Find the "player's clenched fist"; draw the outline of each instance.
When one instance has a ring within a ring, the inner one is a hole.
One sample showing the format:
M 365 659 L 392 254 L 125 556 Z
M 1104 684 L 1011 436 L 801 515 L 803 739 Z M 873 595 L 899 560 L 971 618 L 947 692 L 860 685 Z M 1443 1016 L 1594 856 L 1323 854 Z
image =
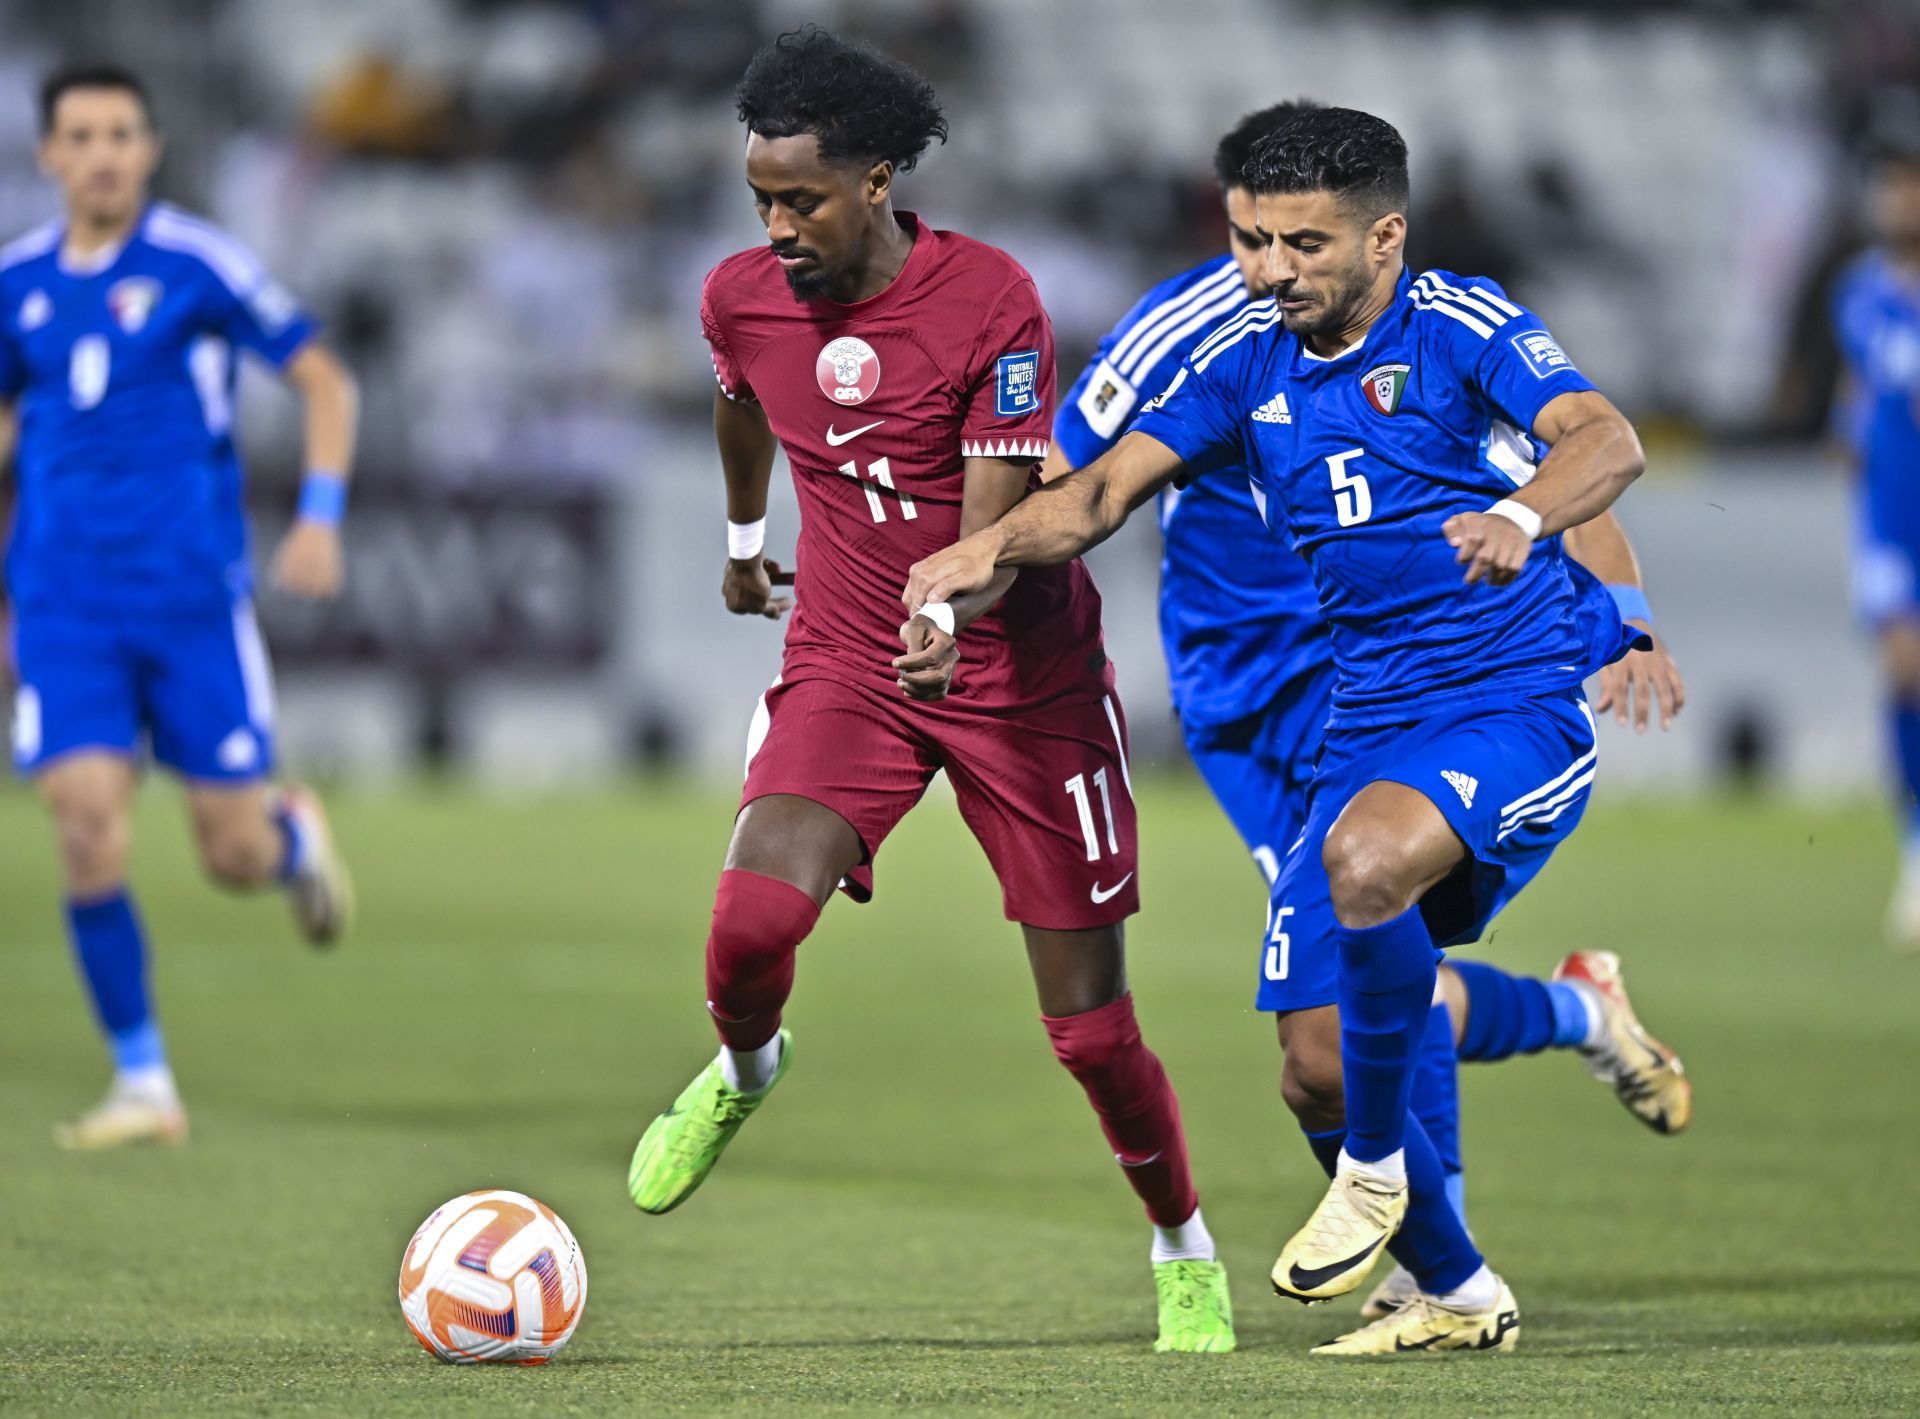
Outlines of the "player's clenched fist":
M 1442 530 L 1448 544 L 1456 549 L 1458 562 L 1468 568 L 1464 579 L 1470 584 L 1484 581 L 1497 586 L 1510 584 L 1525 564 L 1533 542 L 1527 532 L 1507 517 L 1491 513 L 1465 513 L 1449 517 Z
M 729 611 L 737 615 L 756 615 L 777 620 L 792 607 L 793 597 L 773 595 L 774 587 L 793 585 L 793 573 L 784 573 L 774 560 L 756 557 L 742 560 L 728 559 L 723 577 L 722 594 L 724 603 Z
M 303 519 L 294 523 L 278 547 L 272 563 L 272 576 L 276 585 L 296 596 L 318 599 L 329 598 L 339 593 L 344 580 L 344 557 L 338 528 L 322 523 Z
M 907 652 L 891 662 L 897 673 L 897 683 L 906 697 L 913 700 L 928 701 L 943 699 L 949 691 L 959 660 L 957 641 L 925 616 L 915 615 L 902 625 L 900 633 Z
M 992 581 L 996 571 L 996 550 L 990 535 L 990 528 L 961 540 L 914 564 L 909 570 L 909 580 L 902 597 L 903 604 L 911 613 L 926 604 L 942 602 L 983 590 Z

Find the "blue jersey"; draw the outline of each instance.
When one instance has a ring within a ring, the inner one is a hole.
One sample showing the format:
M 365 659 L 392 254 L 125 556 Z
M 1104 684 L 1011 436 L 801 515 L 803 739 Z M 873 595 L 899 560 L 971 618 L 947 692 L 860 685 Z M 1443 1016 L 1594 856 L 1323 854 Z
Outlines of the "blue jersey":
M 237 348 L 249 349 L 280 367 L 312 336 L 312 322 L 246 251 L 216 228 L 169 205 L 155 204 L 122 248 L 82 271 L 62 261 L 63 227 L 54 222 L 0 249 L 0 396 L 17 402 L 18 513 L 7 560 L 8 590 L 22 609 L 117 615 L 131 611 L 186 612 L 222 607 L 249 589 L 241 479 L 232 433 Z
M 1627 635 L 1603 587 L 1563 553 L 1558 537 L 1542 542 L 1510 586 L 1467 585 L 1440 527 L 1456 513 L 1482 510 L 1530 480 L 1542 449 L 1529 431 L 1542 407 L 1561 394 L 1592 389 L 1534 315 L 1513 304 L 1489 280 L 1403 272 L 1392 302 L 1359 343 L 1333 358 L 1316 355 L 1285 332 L 1273 301 L 1258 302 L 1203 341 L 1134 425 L 1196 466 L 1240 457 L 1256 470 L 1255 494 L 1268 521 L 1283 526 L 1310 568 L 1331 634 L 1337 671 L 1332 727 L 1410 723 L 1479 699 L 1566 691 L 1626 649 Z
M 1158 610 L 1174 706 L 1187 727 L 1223 724 L 1264 711 L 1287 684 L 1323 671 L 1332 657 L 1305 562 L 1277 543 L 1256 509 L 1247 470 L 1237 465 L 1219 469 L 1161 497 L 1160 519 L 1164 542 Z M 1155 286 L 1112 329 L 1063 402 L 1054 425 L 1054 440 L 1075 468 L 1091 463 L 1115 444 L 1145 397 L 1162 390 L 1205 336 L 1250 303 L 1232 256 L 1221 255 Z
M 1863 509 L 1869 534 L 1877 541 L 1902 546 L 1920 546 L 1920 279 L 1904 274 L 1876 252 L 1856 260 L 1843 274 L 1835 291 L 1834 316 L 1838 341 L 1853 381 L 1850 405 L 1840 412 L 1860 462 Z

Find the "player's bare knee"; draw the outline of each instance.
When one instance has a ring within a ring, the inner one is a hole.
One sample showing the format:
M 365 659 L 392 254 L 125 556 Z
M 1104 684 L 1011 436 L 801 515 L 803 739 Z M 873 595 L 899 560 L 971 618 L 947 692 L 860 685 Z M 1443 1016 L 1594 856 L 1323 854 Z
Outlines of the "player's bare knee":
M 200 831 L 199 840 L 201 862 L 208 877 L 220 886 L 234 890 L 243 890 L 261 886 L 273 878 L 279 863 L 282 846 L 274 832 L 242 832 L 223 826 Z
M 122 805 L 110 800 L 75 796 L 61 799 L 53 807 L 60 852 L 68 890 L 75 895 L 84 896 L 106 891 L 124 880 L 131 839 L 131 817 Z
M 1390 838 L 1363 825 L 1336 823 L 1323 844 L 1323 864 L 1328 876 L 1331 901 L 1340 924 L 1350 928 L 1373 926 L 1389 920 L 1406 910 L 1410 898 L 1409 865 L 1405 854 Z
M 1329 1054 L 1309 1049 L 1299 1049 L 1287 1055 L 1281 1077 L 1281 1092 L 1284 1101 L 1303 1129 L 1314 1132 L 1324 1132 L 1345 1126 L 1343 1081 L 1337 1049 Z

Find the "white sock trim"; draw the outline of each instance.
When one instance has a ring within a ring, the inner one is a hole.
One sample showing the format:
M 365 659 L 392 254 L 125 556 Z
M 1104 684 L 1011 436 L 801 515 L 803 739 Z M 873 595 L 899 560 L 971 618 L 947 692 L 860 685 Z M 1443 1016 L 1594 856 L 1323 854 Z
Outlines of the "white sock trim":
M 1402 1188 L 1407 1186 L 1404 1148 L 1373 1162 L 1361 1162 L 1352 1158 L 1343 1147 L 1338 1157 L 1336 1176 L 1353 1175 L 1387 1186 Z
M 1499 1279 L 1484 1262 L 1479 1269 L 1455 1290 L 1432 1298 L 1446 1309 L 1469 1313 L 1490 1310 L 1498 1302 L 1500 1283 Z
M 1575 980 L 1566 983 L 1573 986 L 1586 1011 L 1588 1029 L 1580 1047 L 1589 1050 L 1605 1042 L 1605 1005 L 1597 988 L 1587 982 Z
M 751 1051 L 736 1051 L 723 1045 L 719 1053 L 718 1062 L 728 1087 L 741 1093 L 758 1093 L 770 1086 L 778 1067 L 781 1050 L 780 1037 L 777 1033 L 764 1044 Z
M 134 1095 L 153 1103 L 170 1106 L 178 1103 L 177 1086 L 170 1067 L 165 1063 L 115 1072 L 114 1085 L 117 1090 Z
M 1151 1259 L 1154 1264 L 1182 1260 L 1212 1261 L 1218 1259 L 1215 1244 L 1197 1206 L 1191 1217 L 1178 1226 L 1169 1228 L 1155 1225 Z

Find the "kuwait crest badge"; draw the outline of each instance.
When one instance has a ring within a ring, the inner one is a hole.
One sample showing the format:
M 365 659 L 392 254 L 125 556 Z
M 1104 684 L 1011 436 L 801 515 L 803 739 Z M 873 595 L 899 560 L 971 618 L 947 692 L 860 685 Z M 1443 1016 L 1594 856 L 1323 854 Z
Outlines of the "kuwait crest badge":
M 1411 367 L 1403 362 L 1376 366 L 1360 378 L 1368 401 L 1377 412 L 1390 416 L 1397 412 Z

